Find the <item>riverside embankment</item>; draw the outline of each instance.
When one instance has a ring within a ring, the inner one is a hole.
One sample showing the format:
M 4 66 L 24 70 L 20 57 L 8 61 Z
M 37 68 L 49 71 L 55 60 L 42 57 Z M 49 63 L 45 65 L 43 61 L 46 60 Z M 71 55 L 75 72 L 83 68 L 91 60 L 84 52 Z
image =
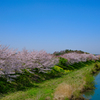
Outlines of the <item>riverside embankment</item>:
M 55 93 L 56 95 L 56 99 L 54 100 L 59 100 L 60 97 L 60 100 L 66 100 L 68 99 L 73 100 L 85 100 L 84 96 L 82 94 L 88 90 L 92 90 L 95 89 L 95 85 L 93 81 L 94 81 L 94 79 L 93 75 L 97 73 L 100 69 L 100 63 L 95 63 L 93 64 L 88 66 L 88 65 L 83 68 L 79 69 L 81 70 L 76 70 L 76 71 L 71 73 L 72 76 L 69 76 L 69 79 L 67 79 L 67 84 L 65 84 L 65 83 L 61 85 L 61 84 L 59 85 L 56 91 L 59 91 Z M 60 92 L 63 87 L 62 93 Z M 64 96 L 65 94 L 65 98 L 67 95 L 67 98 L 65 99 Z
M 96 73 L 98 69 L 97 67 L 93 67 L 95 66 L 95 63 L 92 63 L 94 64 L 84 66 L 83 68 L 76 70 L 73 71 L 68 73 L 69 74 L 63 75 L 61 77 L 48 80 L 47 80 L 43 82 L 34 84 L 38 87 L 34 87 L 32 88 L 31 86 L 31 88 L 24 91 L 17 91 L 13 93 L 10 93 L 3 96 L 6 96 L 0 99 L 2 100 L 68 100 L 68 98 L 72 100 L 79 100 L 77 99 L 82 100 L 82 99 L 84 100 L 83 96 L 82 98 L 82 93 L 88 89 L 92 89 L 94 86 L 94 84 L 92 84 L 93 80 L 94 80 L 93 75 L 93 73 Z M 100 64 L 99 62 L 98 64 Z
M 95 80 L 94 81 L 95 85 L 95 89 L 86 91 L 83 95 L 84 98 L 92 100 L 100 100 L 100 72 L 94 75 Z

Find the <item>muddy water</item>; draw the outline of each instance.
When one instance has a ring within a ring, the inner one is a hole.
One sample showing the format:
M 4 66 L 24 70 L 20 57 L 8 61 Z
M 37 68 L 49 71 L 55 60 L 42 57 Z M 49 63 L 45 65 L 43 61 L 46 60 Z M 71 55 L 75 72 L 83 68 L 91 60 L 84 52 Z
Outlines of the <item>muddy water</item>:
M 87 98 L 85 99 L 94 100 L 100 100 L 100 71 L 95 77 L 94 75 L 95 79 L 94 82 L 95 80 L 95 85 L 96 89 L 89 91 L 85 92 L 83 95 L 83 97 Z

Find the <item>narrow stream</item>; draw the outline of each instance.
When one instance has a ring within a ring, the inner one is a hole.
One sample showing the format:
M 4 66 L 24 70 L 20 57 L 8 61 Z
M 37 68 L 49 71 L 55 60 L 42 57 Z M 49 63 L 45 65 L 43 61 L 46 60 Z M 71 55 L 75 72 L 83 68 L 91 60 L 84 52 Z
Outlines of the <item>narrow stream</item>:
M 85 99 L 94 100 L 100 100 L 100 71 L 95 77 L 94 75 L 95 79 L 96 80 L 94 80 L 96 84 L 95 85 L 96 89 L 94 90 L 88 91 L 83 94 L 83 97 L 87 98 Z

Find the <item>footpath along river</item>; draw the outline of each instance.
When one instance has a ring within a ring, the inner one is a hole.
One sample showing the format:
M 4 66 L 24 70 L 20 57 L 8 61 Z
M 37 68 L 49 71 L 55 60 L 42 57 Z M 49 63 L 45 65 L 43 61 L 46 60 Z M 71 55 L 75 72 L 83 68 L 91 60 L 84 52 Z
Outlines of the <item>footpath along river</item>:
M 94 76 L 95 78 L 94 82 L 95 80 L 95 85 L 96 89 L 94 90 L 88 91 L 83 94 L 83 97 L 87 98 L 85 99 L 94 100 L 100 100 L 100 71 L 98 74 Z

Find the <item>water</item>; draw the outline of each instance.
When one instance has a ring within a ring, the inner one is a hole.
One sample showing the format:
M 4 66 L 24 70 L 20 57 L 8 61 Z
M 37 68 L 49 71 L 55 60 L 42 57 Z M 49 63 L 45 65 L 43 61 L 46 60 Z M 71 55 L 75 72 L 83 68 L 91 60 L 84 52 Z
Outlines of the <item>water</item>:
M 85 99 L 94 100 L 100 100 L 100 71 L 95 77 L 94 75 L 95 79 L 95 83 L 97 83 L 95 85 L 96 89 L 94 90 L 88 91 L 84 93 L 83 97 L 87 98 Z

